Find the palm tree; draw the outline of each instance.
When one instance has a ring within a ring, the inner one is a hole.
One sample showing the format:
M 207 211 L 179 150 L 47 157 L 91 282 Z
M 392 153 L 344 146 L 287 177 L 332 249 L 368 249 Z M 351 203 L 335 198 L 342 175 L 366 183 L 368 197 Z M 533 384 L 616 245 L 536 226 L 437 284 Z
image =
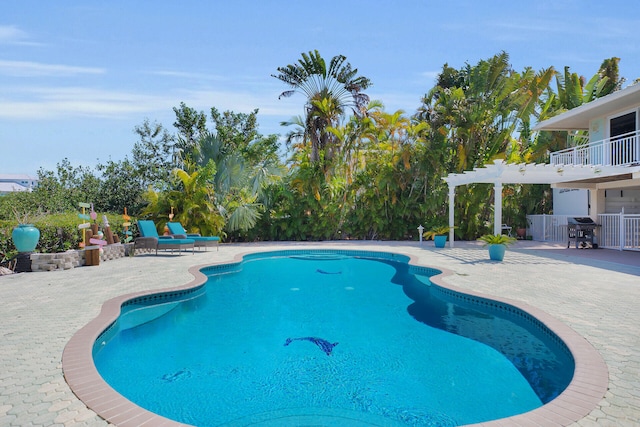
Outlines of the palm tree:
M 219 136 L 207 132 L 198 140 L 195 155 L 199 167 L 204 168 L 211 163 L 214 167 L 215 172 L 211 175 L 209 183 L 215 190 L 215 200 L 220 213 L 227 219 L 226 229 L 229 233 L 240 231 L 244 232 L 254 227 L 267 203 L 265 199 L 263 190 L 269 185 L 279 181 L 282 175 L 281 168 L 268 157 L 254 164 L 249 164 L 234 147 L 229 147 Z
M 555 72 L 557 92 L 553 92 L 549 86 L 546 92 L 546 98 L 540 100 L 540 113 L 537 115 L 539 122 L 566 111 L 575 108 L 620 89 L 625 80 L 618 77 L 618 65 L 619 58 L 613 57 L 603 61 L 598 72 L 587 81 L 584 77 L 570 71 L 568 66 L 564 67 L 563 73 Z M 548 155 L 547 153 L 566 148 L 567 142 L 571 144 L 578 144 L 587 140 L 585 131 L 572 132 L 567 139 L 567 132 L 549 132 L 543 131 L 537 135 L 534 146 L 532 147 L 533 159 L 538 160 L 544 160 Z
M 370 79 L 362 76 L 357 76 L 357 69 L 352 69 L 345 56 L 341 55 L 334 56 L 330 61 L 328 66 L 317 50 L 307 53 L 303 53 L 297 64 L 290 64 L 285 67 L 278 67 L 279 74 L 271 75 L 290 86 L 290 90 L 282 92 L 279 98 L 292 96 L 296 92 L 302 93 L 308 99 L 305 108 L 305 137 L 311 144 L 311 162 L 319 162 L 322 154 L 325 159 L 329 159 L 334 155 L 336 140 L 327 130 L 328 127 L 337 127 L 347 108 L 351 107 L 355 116 L 362 116 L 369 101 L 369 97 L 361 92 L 371 85 Z

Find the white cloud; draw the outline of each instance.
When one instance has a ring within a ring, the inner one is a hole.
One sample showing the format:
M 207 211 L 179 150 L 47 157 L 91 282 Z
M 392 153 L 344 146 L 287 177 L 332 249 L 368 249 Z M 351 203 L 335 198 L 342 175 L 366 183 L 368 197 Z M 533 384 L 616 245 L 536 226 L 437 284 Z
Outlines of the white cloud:
M 27 45 L 38 46 L 42 44 L 34 42 L 29 40 L 28 34 L 24 31 L 13 25 L 0 25 L 0 44 L 13 45 Z
M 261 92 L 257 91 L 231 91 L 209 90 L 191 90 L 176 96 L 185 96 L 184 103 L 193 108 L 202 109 L 208 112 L 209 108 L 214 107 L 221 111 L 227 110 L 248 113 L 257 108 L 259 109 L 259 116 L 288 116 L 299 114 L 303 107 L 304 100 L 278 100 L 278 92 L 271 93 L 266 91 Z M 179 102 L 172 105 L 177 105 Z
M 168 77 L 173 77 L 183 79 L 192 79 L 214 81 L 222 81 L 229 80 L 229 78 L 224 76 L 201 73 L 189 72 L 166 70 L 160 70 L 158 71 L 152 71 L 148 73 L 150 74 Z
M 133 115 L 147 116 L 152 117 L 169 113 L 182 102 L 190 107 L 207 112 L 214 106 L 222 111 L 227 110 L 248 113 L 259 107 L 259 116 L 287 116 L 298 114 L 301 107 L 300 103 L 280 101 L 270 93 L 255 93 L 211 90 L 177 90 L 159 95 L 81 87 L 37 87 L 17 88 L 0 88 L 0 92 L 4 97 L 0 103 L 0 119 L 47 120 L 57 118 L 90 117 L 112 119 L 129 119 Z
M 19 77 L 50 76 L 69 76 L 83 74 L 104 74 L 105 70 L 101 68 L 87 67 L 82 67 L 54 64 L 48 64 L 24 61 L 16 61 L 0 60 L 0 75 Z
M 15 26 L 0 25 L 0 43 L 11 43 L 22 40 L 27 38 L 27 34 Z
M 128 93 L 78 87 L 61 88 L 31 87 L 13 92 L 13 99 L 5 99 L 0 104 L 0 118 L 37 120 L 42 119 L 80 117 L 123 118 L 133 113 L 140 113 L 154 109 L 157 104 L 157 98 L 148 96 L 144 96 Z
M 0 41 L 4 42 L 7 41 L 11 41 L 17 39 L 24 38 L 26 37 L 26 33 L 15 26 L 0 25 Z

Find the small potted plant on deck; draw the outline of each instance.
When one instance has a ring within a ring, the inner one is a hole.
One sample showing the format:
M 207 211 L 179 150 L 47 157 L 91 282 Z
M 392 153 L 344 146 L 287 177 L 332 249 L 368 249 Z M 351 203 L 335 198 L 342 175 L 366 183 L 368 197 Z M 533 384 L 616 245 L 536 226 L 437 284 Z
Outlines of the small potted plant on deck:
M 427 239 L 433 239 L 436 248 L 444 248 L 447 240 L 447 235 L 452 228 L 448 226 L 437 226 L 423 233 L 423 237 Z
M 486 247 L 488 245 L 489 255 L 491 260 L 499 261 L 503 260 L 506 249 L 507 246 L 515 242 L 517 240 L 515 238 L 502 234 L 488 234 L 480 237 L 479 240 L 483 241 Z
M 528 218 L 527 220 L 526 214 L 522 213 L 516 218 L 516 225 L 515 229 L 517 238 L 518 239 L 522 240 L 526 238 L 526 234 L 527 228 L 529 225 Z

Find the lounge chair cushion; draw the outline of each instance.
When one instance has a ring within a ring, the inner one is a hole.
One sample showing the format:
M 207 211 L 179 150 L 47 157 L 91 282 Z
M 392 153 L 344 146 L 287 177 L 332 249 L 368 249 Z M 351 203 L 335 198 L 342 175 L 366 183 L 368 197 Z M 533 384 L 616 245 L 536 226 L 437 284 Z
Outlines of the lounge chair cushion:
M 178 222 L 169 222 L 167 224 L 170 233 L 176 237 L 193 239 L 195 242 L 195 247 L 204 247 L 205 251 L 209 246 L 216 246 L 219 251 L 219 246 L 220 238 L 217 236 L 202 236 L 196 233 L 187 233 L 183 226 Z
M 168 245 L 188 245 L 194 243 L 194 239 L 188 238 L 180 239 L 182 238 L 165 238 L 169 236 L 159 236 L 158 240 L 158 244 L 159 246 Z
M 138 224 L 139 231 L 142 237 L 154 237 L 158 238 L 159 236 L 155 226 L 154 222 L 149 220 L 140 220 L 136 223 Z
M 187 233 L 183 226 L 178 222 L 168 222 L 167 224 L 169 231 L 172 235 L 183 235 L 188 237 L 186 238 L 193 238 L 194 240 L 211 241 L 218 241 L 221 239 L 217 236 L 202 236 L 196 233 Z
M 153 221 L 147 220 L 138 220 L 138 227 L 141 235 L 142 236 L 135 241 L 137 247 L 144 248 L 156 249 L 156 255 L 158 249 L 180 249 L 195 248 L 195 242 L 193 239 L 185 238 L 175 238 L 171 236 L 159 236 L 157 230 Z

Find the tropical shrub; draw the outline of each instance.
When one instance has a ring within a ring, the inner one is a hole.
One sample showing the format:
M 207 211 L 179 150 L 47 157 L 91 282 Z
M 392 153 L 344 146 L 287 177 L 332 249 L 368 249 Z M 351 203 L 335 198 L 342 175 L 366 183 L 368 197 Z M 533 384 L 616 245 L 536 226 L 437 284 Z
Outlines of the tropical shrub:
M 423 233 L 423 237 L 427 239 L 434 239 L 436 235 L 437 236 L 442 235 L 447 235 L 451 229 L 452 228 L 447 225 L 445 226 L 436 226 L 428 230 Z
M 513 244 L 516 240 L 516 238 L 507 235 L 501 234 L 488 234 L 480 237 L 479 240 L 483 242 L 485 246 L 488 245 L 500 244 L 507 245 Z
M 151 219 L 159 226 L 171 220 L 169 215 L 173 215 L 172 221 L 180 222 L 187 231 L 207 235 L 219 235 L 224 225 L 224 219 L 214 204 L 214 196 L 211 181 L 215 172 L 215 165 L 212 161 L 207 166 L 191 173 L 181 169 L 174 169 L 173 175 L 179 183 L 175 190 L 160 192 L 149 189 L 145 195 L 148 205 L 141 214 Z

